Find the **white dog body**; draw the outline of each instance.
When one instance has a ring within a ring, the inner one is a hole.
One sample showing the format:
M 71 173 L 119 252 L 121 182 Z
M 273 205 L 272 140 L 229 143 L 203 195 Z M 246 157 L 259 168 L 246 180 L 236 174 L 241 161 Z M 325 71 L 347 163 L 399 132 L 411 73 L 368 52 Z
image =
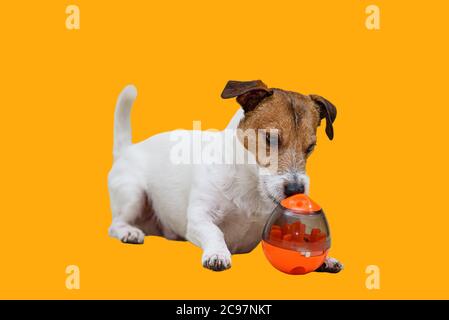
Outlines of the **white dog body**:
M 170 154 L 177 142 L 171 138 L 177 135 L 190 133 L 177 131 L 158 134 L 140 143 L 131 144 L 131 135 L 129 123 L 130 108 L 136 96 L 135 88 L 129 85 L 120 95 L 116 110 L 115 129 L 114 164 L 109 174 L 108 180 L 113 218 L 113 222 L 110 228 L 110 235 L 125 242 L 142 243 L 145 235 L 160 235 L 169 239 L 188 240 L 204 249 L 203 263 L 209 259 L 223 259 L 222 264 L 230 264 L 230 253 L 250 252 L 260 241 L 263 227 L 274 206 L 272 201 L 262 196 L 259 189 L 257 165 L 243 164 L 175 164 L 170 161 Z M 218 132 L 202 131 L 203 141 L 217 139 L 216 135 L 220 135 L 220 139 L 225 140 L 224 131 Z M 248 153 L 233 135 L 236 147 Z

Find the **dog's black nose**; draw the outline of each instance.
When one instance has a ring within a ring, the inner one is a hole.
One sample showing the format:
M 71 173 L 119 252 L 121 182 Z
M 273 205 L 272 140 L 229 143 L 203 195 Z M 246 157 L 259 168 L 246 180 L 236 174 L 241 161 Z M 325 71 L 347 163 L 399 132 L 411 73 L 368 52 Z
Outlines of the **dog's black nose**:
M 297 194 L 299 194 L 304 193 L 305 189 L 303 184 L 301 183 L 288 183 L 284 185 L 284 192 L 287 197 Z

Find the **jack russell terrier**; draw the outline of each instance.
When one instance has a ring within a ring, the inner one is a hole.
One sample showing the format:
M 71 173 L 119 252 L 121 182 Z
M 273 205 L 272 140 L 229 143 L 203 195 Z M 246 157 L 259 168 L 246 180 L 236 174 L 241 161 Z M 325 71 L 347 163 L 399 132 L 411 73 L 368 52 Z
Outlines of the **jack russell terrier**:
M 114 162 L 108 176 L 108 185 L 113 219 L 108 234 L 125 243 L 142 244 L 146 235 L 162 236 L 174 240 L 187 240 L 203 249 L 202 266 L 215 271 L 227 270 L 231 265 L 231 254 L 251 252 L 260 242 L 263 228 L 271 212 L 283 198 L 299 193 L 309 193 L 309 180 L 305 172 L 306 162 L 316 145 L 316 131 L 322 119 L 326 120 L 326 133 L 329 139 L 333 139 L 333 123 L 336 117 L 336 107 L 323 97 L 316 95 L 304 95 L 294 92 L 267 87 L 261 80 L 253 81 L 229 81 L 220 96 L 225 99 L 235 98 L 242 108 L 223 131 L 195 131 L 179 130 L 158 134 L 140 143 L 132 144 L 130 120 L 130 109 L 137 95 L 135 86 L 127 86 L 121 93 L 116 104 L 113 148 Z M 217 158 L 229 157 L 232 161 L 214 161 L 207 163 L 191 161 L 180 163 L 174 159 L 181 142 L 173 137 L 182 137 L 201 134 L 200 147 L 225 141 L 224 151 Z M 342 265 L 335 259 L 329 257 L 317 271 L 335 273 L 341 271 Z M 246 161 L 237 164 L 233 152 L 243 154 Z M 262 149 L 272 151 L 269 157 L 260 154 Z M 276 166 L 270 165 L 274 154 L 276 158 Z M 243 134 L 250 131 L 256 132 L 253 136 Z M 231 136 L 225 133 L 233 129 Z

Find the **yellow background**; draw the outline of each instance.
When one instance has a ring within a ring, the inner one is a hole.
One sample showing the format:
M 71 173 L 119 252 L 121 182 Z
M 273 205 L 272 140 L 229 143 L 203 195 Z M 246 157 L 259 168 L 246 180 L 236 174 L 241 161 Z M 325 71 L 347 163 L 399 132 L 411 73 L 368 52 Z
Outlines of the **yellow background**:
M 448 56 L 446 19 L 449 6 L 445 1 L 297 1 L 87 1 L 55 1 L 3 2 L 0 11 L 1 55 L 1 159 L 0 298 L 290 298 L 294 299 L 337 298 L 449 298 L 447 231 L 449 217 L 447 189 L 447 121 L 449 114 L 447 98 Z M 158 132 L 179 128 L 191 128 L 193 120 L 203 120 L 203 128 L 223 128 L 239 106 L 233 101 L 220 100 L 220 93 L 228 79 L 242 80 L 261 79 L 271 86 L 307 93 L 317 93 L 331 100 L 338 108 L 334 141 L 328 141 L 321 126 L 317 149 L 307 165 L 311 180 L 311 196 L 325 208 L 333 236 L 332 254 L 345 264 L 346 269 L 338 275 L 318 274 L 296 277 L 285 275 L 270 267 L 259 247 L 250 254 L 234 256 L 232 270 L 216 274 L 202 268 L 200 263 L 201 251 L 190 244 L 149 237 L 143 246 L 124 245 L 106 235 L 111 218 L 106 179 L 112 160 L 112 135 L 114 106 L 118 94 L 125 84 L 134 83 L 140 91 L 132 115 L 134 141 L 139 141 Z M 365 7 L 373 2 L 381 8 L 381 31 L 370 31 L 365 28 Z M 78 4 L 81 11 L 81 30 L 72 32 L 65 28 L 65 7 L 70 4 Z M 70 291 L 65 288 L 65 267 L 70 264 L 79 265 L 81 273 L 81 291 Z M 365 267 L 371 264 L 379 265 L 381 273 L 381 289 L 372 291 L 365 289 Z

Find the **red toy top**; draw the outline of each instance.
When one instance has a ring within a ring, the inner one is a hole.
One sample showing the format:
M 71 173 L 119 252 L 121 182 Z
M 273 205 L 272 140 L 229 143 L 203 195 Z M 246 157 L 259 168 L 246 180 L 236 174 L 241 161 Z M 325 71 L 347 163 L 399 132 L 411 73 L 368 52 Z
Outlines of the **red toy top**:
M 294 212 L 296 212 L 304 214 L 309 214 L 314 213 L 322 209 L 321 208 L 321 207 L 307 196 L 303 194 L 297 194 L 295 195 L 287 198 L 281 201 L 281 204 L 284 208 L 289 209 Z

